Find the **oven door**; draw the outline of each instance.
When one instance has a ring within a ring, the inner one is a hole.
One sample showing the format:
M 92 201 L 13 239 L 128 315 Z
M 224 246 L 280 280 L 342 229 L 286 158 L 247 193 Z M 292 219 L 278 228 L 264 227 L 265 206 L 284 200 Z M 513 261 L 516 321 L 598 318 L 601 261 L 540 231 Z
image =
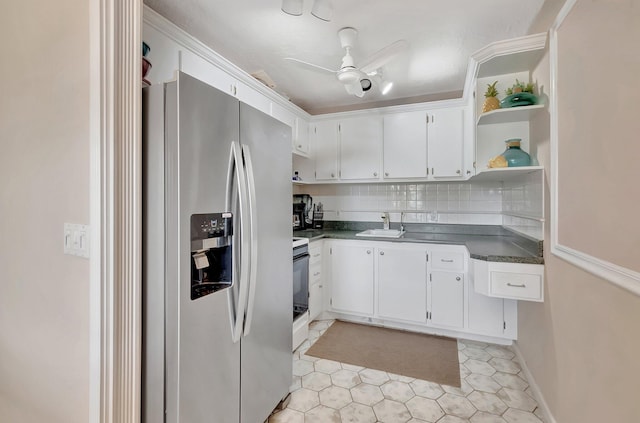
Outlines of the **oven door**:
M 308 298 L 309 294 L 308 290 L 309 272 L 309 261 L 308 246 L 304 245 L 299 247 L 294 248 L 293 267 L 293 319 L 295 320 L 297 317 L 306 313 L 308 309 Z

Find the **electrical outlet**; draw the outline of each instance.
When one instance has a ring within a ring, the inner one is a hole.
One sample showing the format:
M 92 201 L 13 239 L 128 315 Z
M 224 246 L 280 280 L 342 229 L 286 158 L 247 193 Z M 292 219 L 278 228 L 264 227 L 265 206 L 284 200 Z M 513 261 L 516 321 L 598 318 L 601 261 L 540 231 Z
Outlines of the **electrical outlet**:
M 64 223 L 63 240 L 64 254 L 73 255 L 81 257 L 89 258 L 90 251 L 89 248 L 89 226 L 80 224 Z

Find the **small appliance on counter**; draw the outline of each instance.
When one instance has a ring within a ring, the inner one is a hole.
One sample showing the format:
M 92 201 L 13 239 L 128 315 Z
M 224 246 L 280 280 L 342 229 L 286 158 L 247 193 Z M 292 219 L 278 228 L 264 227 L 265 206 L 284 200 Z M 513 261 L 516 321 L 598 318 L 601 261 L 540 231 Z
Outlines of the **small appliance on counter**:
M 312 220 L 312 226 L 310 226 L 314 229 L 323 229 L 323 203 L 319 203 L 314 206 L 314 208 Z
M 312 220 L 310 214 L 312 210 L 312 197 L 307 194 L 293 194 L 293 230 L 300 230 L 307 229 L 312 227 Z

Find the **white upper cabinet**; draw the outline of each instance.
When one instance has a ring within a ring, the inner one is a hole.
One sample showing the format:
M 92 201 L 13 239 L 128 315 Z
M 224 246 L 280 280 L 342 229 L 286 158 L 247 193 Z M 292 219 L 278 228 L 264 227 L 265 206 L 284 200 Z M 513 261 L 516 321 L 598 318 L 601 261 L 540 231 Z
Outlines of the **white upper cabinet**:
M 319 181 L 326 180 L 334 180 L 338 179 L 338 129 L 336 121 L 323 121 L 313 124 L 310 128 L 310 137 L 312 141 L 315 163 L 315 179 Z
M 280 121 L 284 123 L 290 127 L 292 132 L 292 152 L 294 153 L 298 152 L 297 146 L 298 142 L 297 137 L 297 128 L 298 130 L 297 122 L 299 118 L 292 112 L 288 110 L 282 106 L 276 103 L 271 103 L 271 116 Z M 309 150 L 305 150 L 303 154 L 307 154 Z M 308 141 L 306 144 L 308 145 Z M 308 126 L 307 131 L 308 133 Z M 307 137 L 308 140 L 308 134 Z
M 266 114 L 271 114 L 271 110 L 272 102 L 264 95 L 240 81 L 236 81 L 234 84 L 234 96 L 244 103 L 249 105 L 261 111 Z
M 323 120 L 311 125 L 310 136 L 316 162 L 316 180 L 365 181 L 398 180 L 404 179 L 423 180 L 463 180 L 470 172 L 471 164 L 465 167 L 464 160 L 465 142 L 471 142 L 471 137 L 466 137 L 465 106 L 406 112 L 395 112 L 381 115 L 375 112 L 368 116 L 347 117 L 329 120 Z M 333 151 L 337 145 L 337 152 Z
M 299 117 L 296 117 L 294 134 L 293 139 L 293 143 L 294 153 L 306 156 L 308 155 L 310 150 L 309 143 L 309 124 L 306 120 Z
M 212 63 L 197 55 L 187 50 L 180 50 L 179 55 L 179 69 L 184 72 L 228 94 L 237 98 L 241 101 L 267 114 L 271 114 L 271 102 L 266 96 L 233 77 L 228 73 Z
M 436 179 L 442 178 L 447 179 L 463 178 L 464 174 L 463 154 L 464 136 L 464 108 L 453 108 L 451 109 L 441 109 L 428 113 L 427 121 L 427 143 L 428 147 L 427 156 L 428 166 L 430 170 L 429 174 Z
M 179 70 L 192 76 L 230 95 L 235 96 L 234 88 L 237 80 L 228 73 L 203 58 L 188 50 L 179 50 Z
M 391 114 L 384 117 L 384 171 L 383 175 L 385 179 L 408 178 L 422 178 L 451 180 L 463 179 L 466 174 L 464 165 L 465 131 L 465 109 L 460 107 Z
M 338 125 L 340 140 L 340 179 L 348 180 L 379 179 L 382 148 L 383 128 L 383 121 L 381 117 L 377 116 L 369 116 L 367 117 L 360 117 L 341 120 Z
M 417 112 L 395 113 L 384 116 L 383 166 L 384 170 L 383 177 L 387 179 L 408 178 L 427 178 L 427 132 L 426 113 L 422 111 Z

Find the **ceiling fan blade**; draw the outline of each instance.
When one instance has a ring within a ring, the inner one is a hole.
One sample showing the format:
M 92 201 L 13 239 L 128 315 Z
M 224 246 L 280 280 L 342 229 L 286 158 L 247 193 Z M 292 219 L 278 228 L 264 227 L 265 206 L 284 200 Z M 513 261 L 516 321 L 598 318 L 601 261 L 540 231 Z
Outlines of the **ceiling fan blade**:
M 399 54 L 407 50 L 409 45 L 407 41 L 403 40 L 399 40 L 381 49 L 362 62 L 360 69 L 365 73 L 370 73 L 383 66 L 393 58 Z
M 344 85 L 346 90 L 348 94 L 354 95 L 360 98 L 364 96 L 364 92 L 361 85 L 360 81 L 358 81 L 352 84 L 346 84 Z
M 335 73 L 338 71 L 336 70 L 328 69 L 328 68 L 307 62 L 294 58 L 287 57 L 283 59 L 285 60 L 295 62 L 303 65 L 313 70 L 319 70 L 331 73 Z

